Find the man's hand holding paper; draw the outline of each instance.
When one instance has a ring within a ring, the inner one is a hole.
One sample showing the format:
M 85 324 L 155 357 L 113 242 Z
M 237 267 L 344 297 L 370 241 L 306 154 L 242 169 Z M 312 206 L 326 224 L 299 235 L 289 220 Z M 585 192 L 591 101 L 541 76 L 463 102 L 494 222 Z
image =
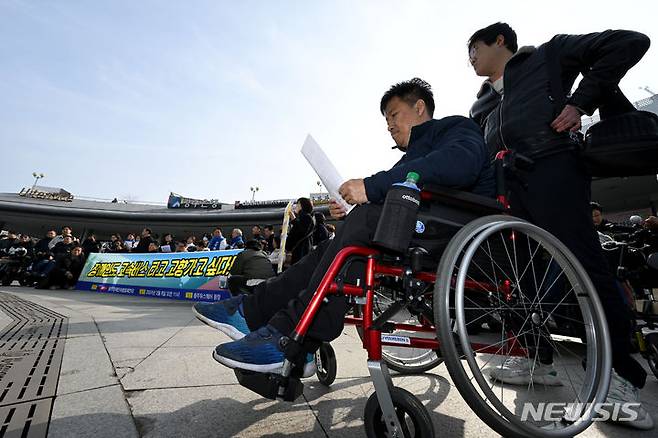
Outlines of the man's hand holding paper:
M 363 179 L 350 179 L 342 184 L 339 188 L 338 192 L 346 202 L 352 205 L 356 205 L 361 204 L 368 202 L 364 181 Z

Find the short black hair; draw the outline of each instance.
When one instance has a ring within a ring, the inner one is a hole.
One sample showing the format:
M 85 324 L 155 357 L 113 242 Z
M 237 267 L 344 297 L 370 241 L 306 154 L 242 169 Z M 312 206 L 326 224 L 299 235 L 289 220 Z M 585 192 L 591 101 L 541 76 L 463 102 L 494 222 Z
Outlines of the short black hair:
M 507 23 L 498 22 L 478 30 L 469 38 L 467 46 L 469 50 L 477 41 L 481 41 L 488 45 L 490 45 L 494 43 L 499 35 L 503 35 L 504 39 L 505 45 L 512 53 L 516 53 L 518 49 L 517 36 L 515 32 Z
M 592 212 L 596 210 L 597 210 L 602 213 L 603 213 L 603 209 L 601 205 L 599 203 L 595 202 L 590 202 L 590 207 Z
M 380 110 L 381 114 L 385 114 L 386 107 L 392 98 L 397 97 L 410 105 L 414 105 L 419 99 L 424 101 L 428 112 L 429 116 L 433 117 L 435 106 L 433 95 L 430 84 L 423 80 L 417 77 L 410 80 L 397 83 L 392 86 L 383 96 L 380 103 Z
M 274 225 L 266 225 L 264 228 L 273 232 L 274 232 Z
M 245 249 L 251 249 L 257 251 L 261 251 L 263 248 L 262 243 L 259 241 L 254 239 L 252 240 L 248 240 L 245 244 Z
M 144 231 L 146 231 L 150 234 L 152 233 L 151 229 L 146 227 L 145 226 Z

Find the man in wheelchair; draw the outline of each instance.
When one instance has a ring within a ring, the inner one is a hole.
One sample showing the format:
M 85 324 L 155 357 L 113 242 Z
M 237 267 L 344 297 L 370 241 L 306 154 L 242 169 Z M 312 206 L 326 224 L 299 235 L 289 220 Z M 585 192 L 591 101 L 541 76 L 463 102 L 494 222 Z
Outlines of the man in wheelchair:
M 490 197 L 495 195 L 494 177 L 489 155 L 479 128 L 472 120 L 459 116 L 451 116 L 436 120 L 432 118 L 435 106 L 430 84 L 416 77 L 394 85 L 381 97 L 380 112 L 385 116 L 388 130 L 398 148 L 406 154 L 391 168 L 362 179 L 351 179 L 341 186 L 340 193 L 347 202 L 357 206 L 347 215 L 336 203 L 332 204 L 331 213 L 334 218 L 346 218 L 335 238 L 322 244 L 279 276 L 258 285 L 252 295 L 236 297 L 213 304 L 197 303 L 194 307 L 194 314 L 203 322 L 227 334 L 233 341 L 216 346 L 213 358 L 228 367 L 264 373 L 280 373 L 285 359 L 281 341 L 293 331 L 337 253 L 346 246 L 370 246 L 387 192 L 393 183 L 404 181 L 408 171 L 420 173 L 420 185 L 439 185 Z M 304 340 L 306 362 L 302 374 L 307 377 L 315 372 L 315 363 L 311 353 L 323 342 L 331 341 L 339 336 L 344 326 L 344 318 L 349 306 L 347 298 L 338 294 L 328 297 L 316 315 Z M 347 279 L 357 278 L 363 273 L 363 266 L 353 265 Z

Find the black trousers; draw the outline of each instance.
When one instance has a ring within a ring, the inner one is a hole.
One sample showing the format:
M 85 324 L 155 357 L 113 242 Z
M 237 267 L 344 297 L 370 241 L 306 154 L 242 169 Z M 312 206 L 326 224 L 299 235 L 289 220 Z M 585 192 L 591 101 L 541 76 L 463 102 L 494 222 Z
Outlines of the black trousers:
M 509 199 L 513 215 L 528 220 L 553 234 L 571 250 L 584 267 L 596 288 L 605 312 L 611 339 L 613 366 L 617 373 L 639 388 L 644 386 L 647 375 L 643 368 L 631 355 L 630 337 L 632 316 L 624 301 L 602 251 L 597 233 L 594 228 L 589 204 L 591 199 L 591 179 L 576 152 L 565 152 L 537 160 L 531 171 L 519 171 L 517 178 L 513 178 L 508 181 Z
M 334 239 L 323 242 L 315 249 L 280 275 L 256 286 L 253 294 L 244 298 L 243 305 L 246 320 L 250 329 L 255 330 L 269 323 L 285 335 L 291 334 L 300 319 L 327 270 L 340 250 L 345 247 L 353 245 L 368 246 L 372 240 L 382 208 L 382 205 L 366 204 L 354 208 L 346 218 Z M 327 302 L 323 303 L 310 327 L 307 338 L 312 341 L 331 341 L 340 335 L 344 326 L 344 317 L 348 309 L 347 298 L 338 296 L 328 296 Z M 346 281 L 353 283 L 364 274 L 364 265 L 355 263 L 348 273 Z

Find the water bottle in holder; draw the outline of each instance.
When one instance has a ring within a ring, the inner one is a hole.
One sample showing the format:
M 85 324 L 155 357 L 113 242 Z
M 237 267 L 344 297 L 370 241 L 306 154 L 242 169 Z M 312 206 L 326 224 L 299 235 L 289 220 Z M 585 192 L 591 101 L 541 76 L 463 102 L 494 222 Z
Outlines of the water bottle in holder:
M 420 177 L 416 172 L 408 172 L 405 182 L 393 184 L 386 197 L 380 218 L 373 239 L 374 244 L 383 248 L 400 253 L 406 252 L 416 227 L 417 215 L 420 204 L 420 190 L 417 185 Z

